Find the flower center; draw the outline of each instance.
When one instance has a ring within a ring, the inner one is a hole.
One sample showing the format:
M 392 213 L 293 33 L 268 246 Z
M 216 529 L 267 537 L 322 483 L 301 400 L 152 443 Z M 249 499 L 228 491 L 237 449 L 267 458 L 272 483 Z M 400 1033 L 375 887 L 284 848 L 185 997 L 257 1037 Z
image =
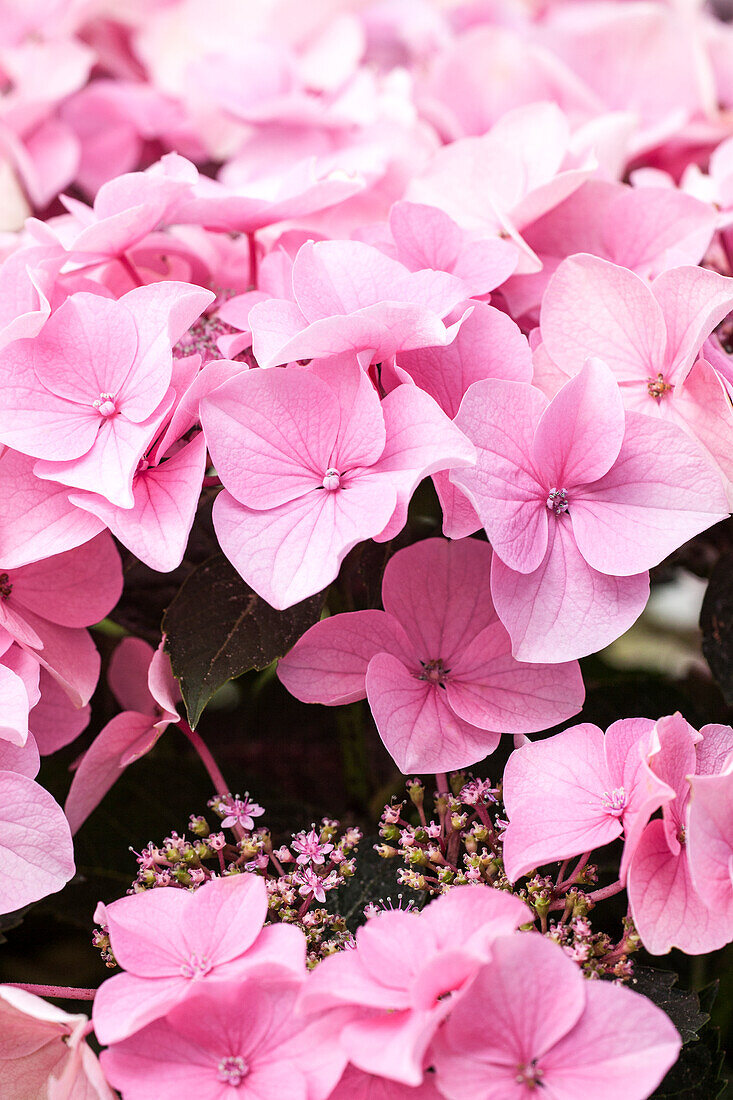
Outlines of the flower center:
M 543 1072 L 536 1064 L 536 1058 L 529 1063 L 520 1063 L 517 1068 L 519 1072 L 515 1081 L 519 1084 L 524 1084 L 529 1090 L 533 1090 L 544 1087 L 542 1080 Z
M 187 962 L 181 965 L 180 972 L 182 976 L 188 979 L 194 979 L 202 977 L 211 971 L 213 965 L 205 955 L 200 957 L 196 954 L 192 954 Z
M 426 681 L 444 688 L 444 682 L 451 670 L 444 666 L 442 659 L 436 659 L 429 661 L 420 661 L 422 671 L 416 675 L 419 680 Z
M 548 509 L 558 516 L 569 511 L 569 506 L 567 496 L 567 490 L 563 488 L 552 487 L 549 492 L 546 503 Z
M 240 1085 L 249 1071 L 249 1067 L 242 1057 L 231 1056 L 222 1059 L 219 1063 L 217 1077 L 219 1081 L 236 1087 Z
M 8 573 L 4 572 L 0 574 L 0 597 L 4 602 L 11 594 L 13 586 L 10 581 Z
M 606 791 L 602 797 L 602 804 L 609 815 L 615 817 L 620 817 L 627 806 L 628 798 L 624 788 L 620 787 L 611 791 Z
M 323 488 L 329 491 L 334 491 L 340 488 L 340 474 L 338 470 L 334 468 L 328 468 L 325 473 L 322 483 Z
M 666 382 L 662 373 L 658 373 L 656 377 L 647 379 L 647 387 L 649 395 L 659 403 L 663 397 L 674 389 L 674 385 Z
M 93 401 L 93 406 L 103 418 L 107 418 L 115 415 L 118 411 L 114 395 L 105 392 L 100 394 L 98 398 Z

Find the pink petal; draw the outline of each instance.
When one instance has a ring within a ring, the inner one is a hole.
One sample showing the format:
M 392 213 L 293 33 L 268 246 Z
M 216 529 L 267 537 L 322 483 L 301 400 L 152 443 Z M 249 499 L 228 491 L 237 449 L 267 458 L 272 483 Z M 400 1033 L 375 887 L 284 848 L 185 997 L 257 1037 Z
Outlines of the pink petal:
M 95 997 L 93 1013 L 95 1033 L 101 1043 L 112 1044 L 112 1051 L 124 1039 L 167 1014 L 189 992 L 190 982 L 181 976 L 144 978 L 123 971 L 102 983 Z M 106 1069 L 105 1056 L 102 1062 Z
M 544 412 L 537 426 L 533 447 L 534 465 L 549 487 L 567 487 L 569 491 L 575 486 L 595 481 L 608 472 L 617 460 L 624 439 L 625 417 L 620 390 L 611 372 L 601 360 L 590 360 L 584 365 L 579 374 L 564 385 Z
M 727 278 L 700 267 L 679 267 L 659 275 L 652 285 L 652 290 L 664 314 L 667 330 L 667 361 L 670 367 L 670 373 L 676 381 L 682 381 L 693 363 L 704 341 L 733 308 L 733 290 Z
M 81 707 L 88 703 L 97 685 L 100 667 L 100 658 L 90 634 L 85 629 L 62 626 L 44 620 L 29 611 L 24 611 L 24 615 L 31 628 L 39 631 L 43 646 L 38 648 L 21 641 L 22 647 L 32 654 L 61 686 L 75 705 Z
M 84 455 L 93 446 L 100 424 L 100 416 L 92 404 L 80 404 L 55 396 L 39 381 L 33 368 L 35 341 L 21 340 L 11 344 L 0 352 L 0 366 L 3 372 L 4 383 L 0 391 L 0 441 L 13 448 L 37 458 L 64 461 Z
M 370 351 L 369 362 L 383 362 L 398 352 L 425 346 L 444 345 L 450 343 L 457 330 L 451 327 L 447 329 L 440 316 L 432 310 L 415 302 L 381 302 L 348 314 L 319 319 L 289 336 L 297 322 L 294 315 L 298 307 L 276 300 L 254 305 L 248 316 L 253 333 L 253 351 L 261 367 L 270 367 L 302 359 L 325 358 L 344 352 Z M 444 315 L 465 298 L 463 283 L 446 274 L 444 278 L 459 288 L 445 302 Z M 436 277 L 445 273 L 433 272 Z
M 399 353 L 399 365 L 408 372 L 419 387 L 430 395 L 451 418 L 456 416 L 462 399 L 469 386 L 480 379 L 495 378 L 519 382 L 530 382 L 532 377 L 531 355 L 527 341 L 513 321 L 505 314 L 485 303 L 476 303 L 471 314 L 463 323 L 454 341 L 446 347 L 430 347 Z
M 548 401 L 536 388 L 524 384 L 487 379 L 473 384 L 466 393 L 454 422 L 476 446 L 477 460 L 475 467 L 453 471 L 450 478 L 467 496 L 476 509 L 497 555 L 512 568 L 529 574 L 539 566 L 547 548 L 548 516 L 545 493 L 533 461 L 533 442 L 536 429 Z
M 151 645 L 141 638 L 125 637 L 117 645 L 110 660 L 107 675 L 107 682 L 121 708 L 125 710 L 132 710 L 153 717 L 155 713 L 155 704 L 148 687 L 148 671 L 154 651 Z
M 179 722 L 177 707 L 182 698 L 179 684 L 173 674 L 169 654 L 165 651 L 166 637 L 164 634 L 152 657 L 148 672 L 148 685 L 150 693 L 157 706 L 160 718 L 165 722 L 172 721 Z M 159 720 L 155 725 L 161 729 Z
M 509 733 L 528 733 L 546 729 L 570 717 L 581 709 L 585 694 L 580 670 L 575 662 L 562 665 L 529 665 L 516 661 L 511 655 L 511 641 L 503 625 L 497 620 L 476 636 L 451 664 L 450 675 L 445 687 L 447 701 L 458 716 L 478 727 Z
M 155 729 L 149 716 L 126 710 L 108 722 L 92 743 L 75 772 L 65 805 L 65 811 L 72 833 L 76 833 L 81 826 L 111 788 L 129 763 L 147 753 L 158 739 L 159 731 Z
M 2 883 L 0 913 L 12 912 L 61 889 L 74 874 L 73 849 L 69 827 L 61 809 L 49 793 L 25 775 L 2 771 L 0 775 L 0 876 Z
M 124 412 L 131 419 L 139 423 L 149 417 L 162 400 L 170 384 L 172 364 L 171 349 L 205 309 L 214 299 L 212 292 L 189 284 L 171 281 L 163 281 L 131 290 L 120 299 L 120 303 L 132 316 L 137 334 L 137 349 L 134 365 L 121 391 Z
M 421 922 L 435 934 L 439 948 L 449 948 L 458 943 L 482 960 L 490 959 L 491 947 L 497 936 L 508 935 L 521 925 L 527 923 L 528 909 L 520 899 L 489 887 L 476 888 L 472 887 L 454 887 L 420 912 Z
M 511 636 L 513 653 L 517 660 L 554 663 L 573 660 L 597 651 L 609 644 L 629 628 L 642 612 L 648 598 L 649 586 L 648 574 L 643 573 L 630 577 L 608 576 L 591 568 L 580 554 L 569 526 L 560 515 L 550 526 L 550 539 L 547 552 L 539 568 L 527 575 L 510 570 L 495 553 L 492 563 L 491 588 L 498 615 Z
M 650 750 L 654 724 L 650 719 L 636 718 L 616 721 L 607 729 L 605 743 L 605 754 L 611 778 L 611 790 L 624 790 L 627 801 L 621 819 L 624 831 L 624 846 L 619 875 L 621 881 L 625 880 L 629 864 L 644 829 L 652 814 L 663 805 L 673 800 L 676 794 L 673 788 L 653 773 L 644 762 Z
M 104 532 L 82 546 L 12 571 L 13 602 L 18 601 L 22 608 L 57 624 L 70 627 L 90 626 L 103 619 L 115 605 L 122 592 L 122 570 L 119 554 L 110 536 Z
M 114 301 L 99 295 L 79 293 L 67 299 L 51 317 L 34 343 L 34 367 L 41 384 L 55 396 L 88 407 L 103 393 L 110 393 L 117 397 L 130 373 L 137 348 L 137 335 L 134 324 L 128 313 Z
M 512 882 L 537 866 L 570 858 L 609 843 L 622 833 L 621 821 L 608 812 L 603 800 L 614 789 L 604 756 L 604 735 L 598 727 L 586 723 L 573 727 L 543 741 L 534 742 L 514 751 L 506 765 L 503 790 L 509 825 L 504 835 L 504 858 L 508 876 Z
M 472 985 L 453 1010 L 444 1028 L 435 1056 L 438 1085 L 450 1098 L 472 1100 L 486 1097 L 513 1096 L 508 1084 L 516 1079 L 518 1065 L 532 1063 L 535 1058 L 542 1067 L 545 1058 L 582 1017 L 586 1000 L 585 986 L 579 970 L 557 945 L 536 934 L 504 936 L 493 943 L 491 962 L 480 970 Z M 491 1092 L 492 1078 L 505 1084 L 506 1092 Z M 493 1021 L 489 1030 L 483 1025 L 486 1018 Z M 526 1090 L 516 1093 L 518 1100 Z
M 277 609 L 286 608 L 316 593 L 334 580 L 344 557 L 357 544 L 381 531 L 394 510 L 395 494 L 387 479 L 355 478 L 348 486 L 334 492 L 316 488 L 299 499 L 264 512 L 250 510 L 241 505 L 225 491 L 220 493 L 214 504 L 214 525 L 221 548 L 240 574 L 255 591 Z
M 667 954 L 674 945 L 688 954 L 704 954 L 719 948 L 733 938 L 733 912 L 718 912 L 708 909 L 695 889 L 691 877 L 686 849 L 674 856 L 668 848 L 663 821 L 655 819 L 649 823 L 641 838 L 629 868 L 627 888 L 632 917 L 646 950 L 655 955 Z
M 330 466 L 339 428 L 339 404 L 331 388 L 313 373 L 295 370 L 246 372 L 224 383 L 201 401 L 202 422 L 213 461 L 225 486 L 239 502 L 251 508 L 272 509 L 303 496 L 316 488 L 324 495 L 321 485 L 326 471 Z
M 22 748 L 28 738 L 28 718 L 29 704 L 28 693 L 21 677 L 3 664 L 0 664 L 0 738 Z
M 411 651 L 411 644 L 397 621 L 391 616 L 375 609 L 331 616 L 317 623 L 304 634 L 286 656 L 278 662 L 277 675 L 289 692 L 304 702 L 332 705 L 341 705 L 364 698 L 366 694 L 365 680 L 368 663 L 377 652 L 386 652 L 398 657 Z
M 35 739 L 31 733 L 23 746 L 17 746 L 8 741 L 0 740 L 0 772 L 18 773 L 31 779 L 36 777 L 40 768 L 40 755 Z
M 56 680 L 44 668 L 40 669 L 41 700 L 33 709 L 29 722 L 34 737 L 43 756 L 49 755 L 73 741 L 89 724 L 91 710 L 89 706 L 76 706 Z
M 170 388 L 163 401 L 147 420 L 135 423 L 120 415 L 104 419 L 100 426 L 91 449 L 80 458 L 64 461 L 38 461 L 33 469 L 36 476 L 46 479 L 60 481 L 71 487 L 98 493 L 106 497 L 113 504 L 127 509 L 135 506 L 132 488 L 133 478 L 140 461 L 170 411 L 175 393 Z
M 330 465 L 342 471 L 361 466 L 370 466 L 378 461 L 385 448 L 386 434 L 384 413 L 377 393 L 367 375 L 361 368 L 356 358 L 349 355 L 344 357 L 336 357 L 326 364 L 312 363 L 309 371 L 324 380 L 337 397 L 340 414 L 338 433 L 332 449 Z
M 461 489 L 449 480 L 449 471 L 440 471 L 432 475 L 434 485 L 443 514 L 442 532 L 446 537 L 457 540 L 461 539 L 474 533 L 481 528 L 481 521 L 475 509 Z
M 324 1013 L 330 1009 L 346 1005 L 355 1005 L 392 1012 L 406 1009 L 409 1004 L 409 992 L 398 980 L 388 985 L 381 977 L 367 970 L 358 949 L 329 956 L 312 973 L 313 980 L 308 979 L 304 986 L 300 997 L 299 1008 L 306 1014 Z M 419 930 L 413 923 L 409 927 L 419 935 Z M 399 942 L 404 944 L 404 938 L 399 935 Z M 396 925 L 389 925 L 394 929 Z
M 385 542 L 397 535 L 406 522 L 408 505 L 414 491 L 421 480 L 436 471 L 468 466 L 475 461 L 475 450 L 472 444 L 445 414 L 430 396 L 413 385 L 401 385 L 389 393 L 382 402 L 386 433 L 386 445 L 380 458 L 370 469 L 379 476 L 386 475 L 397 491 L 397 506 L 388 525 L 378 535 L 377 541 Z
M 549 283 L 543 299 L 540 321 L 543 343 L 550 357 L 565 371 L 575 373 L 581 369 L 588 357 L 599 357 L 611 368 L 618 380 L 637 380 L 656 376 L 667 361 L 665 316 L 647 284 L 631 271 L 593 256 L 580 255 L 571 257 L 562 263 Z
M 423 1063 L 428 1046 L 446 1012 L 443 1008 L 439 1011 L 392 1012 L 388 1015 L 382 1014 L 363 1018 L 345 1026 L 341 1032 L 339 1039 L 351 1062 L 366 1072 L 378 1073 L 408 1085 L 419 1086 L 423 1079 Z
M 34 460 L 11 450 L 6 450 L 0 461 L 0 499 L 2 503 L 2 521 L 0 525 L 0 559 L 4 568 L 9 569 L 60 553 L 86 543 L 103 529 L 102 521 L 70 503 L 67 487 L 51 482 L 42 481 L 33 474 Z
M 255 942 L 267 917 L 267 894 L 263 880 L 259 875 L 241 874 L 211 881 L 204 889 L 188 895 L 190 902 L 186 911 L 185 927 L 181 928 L 180 934 L 189 952 L 208 959 L 213 966 L 239 959 Z
M 733 455 L 730 445 L 730 439 L 733 432 L 733 409 L 723 381 L 710 364 L 705 359 L 699 359 L 691 368 L 682 386 L 677 387 L 671 411 L 677 421 L 699 444 L 713 464 L 717 466 L 726 483 L 729 508 L 733 499 Z
M 681 1049 L 681 1039 L 669 1017 L 646 998 L 625 987 L 607 982 L 589 982 L 586 986 L 586 1006 L 580 1021 L 541 1059 L 546 1086 L 568 1100 L 584 1100 L 592 1095 L 595 1100 L 615 1100 L 622 1094 L 625 1100 L 646 1100 L 675 1062 Z
M 170 458 L 137 474 L 133 480 L 132 491 L 134 504 L 132 508 L 119 508 L 96 494 L 70 493 L 70 499 L 104 523 L 120 542 L 151 568 L 161 572 L 168 572 L 176 568 L 182 561 L 199 501 L 206 465 L 206 444 L 203 433 L 199 432 Z
M 448 667 L 470 640 L 497 619 L 488 586 L 485 582 L 490 570 L 491 548 L 484 542 L 468 539 L 452 543 L 442 539 L 434 538 L 418 542 L 402 550 L 388 561 L 383 578 L 383 604 L 387 612 L 405 631 L 418 657 L 427 660 L 441 659 Z
M 453 712 L 439 688 L 418 678 L 398 659 L 387 653 L 378 653 L 370 662 L 366 678 L 367 696 L 378 731 L 386 747 L 403 773 L 443 771 L 469 766 L 493 752 L 501 735 L 479 729 L 461 719 Z
M 733 914 L 733 878 L 731 874 L 733 855 L 733 770 L 729 768 L 727 772 L 717 775 L 701 775 L 690 777 L 691 796 L 688 831 L 688 854 L 692 879 L 695 888 L 710 909 Z
M 573 530 L 580 552 L 594 569 L 619 576 L 629 576 L 656 565 L 681 544 L 727 515 L 725 494 L 718 474 L 702 455 L 696 445 L 673 424 L 636 413 L 626 413 L 626 434 L 617 461 L 609 472 L 593 484 L 579 489 L 569 504 Z
M 719 724 L 709 724 L 702 727 L 699 732 L 699 738 L 695 745 L 696 769 L 697 774 L 707 775 L 718 774 L 727 769 L 729 756 L 733 749 L 733 730 L 730 726 Z

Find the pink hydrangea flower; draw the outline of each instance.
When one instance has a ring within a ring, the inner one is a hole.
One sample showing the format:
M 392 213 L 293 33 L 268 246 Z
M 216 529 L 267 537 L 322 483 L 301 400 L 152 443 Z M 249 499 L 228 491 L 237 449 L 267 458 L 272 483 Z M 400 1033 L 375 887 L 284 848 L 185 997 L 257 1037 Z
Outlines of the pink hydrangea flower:
M 420 389 L 429 394 L 453 420 L 458 413 L 461 401 L 471 384 L 487 377 L 527 383 L 532 382 L 532 358 L 528 342 L 514 323 L 506 314 L 486 304 L 476 303 L 470 316 L 465 319 L 455 339 L 445 347 L 425 348 L 399 354 L 399 368 L 407 373 Z M 448 471 L 440 471 L 432 476 L 443 512 L 443 534 L 456 539 L 473 533 L 480 528 L 481 522 L 474 508 L 460 489 L 450 481 Z
M 337 364 L 313 364 L 311 368 L 245 372 L 220 386 L 201 402 L 201 416 L 211 456 L 226 491 L 218 496 L 214 506 L 214 523 L 221 548 L 249 585 L 275 608 L 283 609 L 319 591 L 336 577 L 342 559 L 358 542 L 374 537 L 383 542 L 397 534 L 405 523 L 410 496 L 421 479 L 434 471 L 472 462 L 474 448 L 428 395 L 411 385 L 398 386 L 381 402 L 368 377 L 351 357 Z
M 221 822 L 222 828 L 229 828 L 235 825 L 239 825 L 243 828 L 249 830 L 254 829 L 254 818 L 261 816 L 266 812 L 262 807 L 253 801 L 250 801 L 248 792 L 245 792 L 244 798 L 222 799 L 219 804 L 220 808 L 226 815 Z
M 474 383 L 468 390 L 455 421 L 477 446 L 477 466 L 451 472 L 451 478 L 469 497 L 480 517 L 494 549 L 491 584 L 496 609 L 512 639 L 513 653 L 519 660 L 564 661 L 589 654 L 607 645 L 632 624 L 644 608 L 648 594 L 648 570 L 690 537 L 726 516 L 725 494 L 718 474 L 692 440 L 668 421 L 624 410 L 621 391 L 607 365 L 591 359 L 549 402 L 535 387 L 491 379 Z
M 521 249 L 520 271 L 539 270 L 540 262 L 521 236 L 523 229 L 575 191 L 592 173 L 595 165 L 591 157 L 585 161 L 572 154 L 568 120 L 556 104 L 545 102 L 518 107 L 505 113 L 488 132 L 478 137 L 463 138 L 443 146 L 436 152 L 425 170 L 410 182 L 405 197 L 411 201 L 434 205 L 449 214 L 460 227 L 485 236 L 509 236 Z
M 733 756 L 730 756 L 720 773 L 694 775 L 689 778 L 691 793 L 687 835 L 690 869 L 694 887 L 710 909 L 733 915 Z
M 71 259 L 88 263 L 92 260 L 101 261 L 119 256 L 140 242 L 160 225 L 172 224 L 178 210 L 191 195 L 199 175 L 194 165 L 178 154 L 168 154 L 145 171 L 122 174 L 102 184 L 97 192 L 92 209 L 77 200 L 64 196 L 62 201 L 77 222 L 77 231 L 67 245 Z
M 291 845 L 294 851 L 298 853 L 296 857 L 296 863 L 306 865 L 310 863 L 317 865 L 324 864 L 326 856 L 333 851 L 333 845 L 329 843 L 321 844 L 320 835 L 314 825 L 308 833 L 304 831 L 294 835 Z
M 512 657 L 509 636 L 497 618 L 486 581 L 491 565 L 491 549 L 486 543 L 468 539 L 453 543 L 432 538 L 400 551 L 387 563 L 382 590 L 384 612 L 373 610 L 334 615 L 312 626 L 278 665 L 278 675 L 290 692 L 304 701 L 336 706 L 367 696 L 381 738 L 403 773 L 441 771 L 470 765 L 494 750 L 502 732 L 523 733 L 547 728 L 581 709 L 584 692 L 578 665 L 522 665 Z
M 519 256 L 517 248 L 512 242 L 493 238 L 474 239 L 470 233 L 461 229 L 447 213 L 433 206 L 403 201 L 392 205 L 387 226 L 362 230 L 358 236 L 366 243 L 372 244 L 401 263 L 411 271 L 430 269 L 444 271 L 454 275 L 465 283 L 468 295 L 473 298 L 486 295 L 503 284 L 516 268 Z
M 102 1044 L 117 1043 L 171 1011 L 182 1000 L 188 1001 L 200 982 L 214 982 L 217 990 L 220 982 L 243 978 L 250 967 L 266 962 L 270 968 L 282 967 L 299 976 L 304 970 L 305 940 L 300 930 L 291 925 L 279 924 L 262 928 L 267 915 L 267 895 L 263 877 L 244 873 L 210 881 L 192 892 L 178 887 L 160 887 L 126 897 L 105 906 L 105 917 L 115 958 L 126 971 L 103 982 L 95 998 L 93 1014 L 95 1030 Z
M 40 768 L 40 758 L 34 738 L 29 733 L 23 745 L 0 739 L 0 914 L 13 912 L 62 889 L 74 874 L 73 846 L 68 823 L 60 807 L 49 793 L 34 780 Z
M 541 936 L 531 933 L 500 937 L 493 942 L 491 961 L 479 970 L 472 985 L 454 1007 L 432 1050 L 439 1090 L 447 1100 L 531 1100 L 539 1093 L 565 1098 L 586 1096 L 598 1100 L 646 1100 L 678 1057 L 682 1042 L 669 1017 L 649 1000 L 616 983 L 587 981 L 558 945 Z
M 645 718 L 618 720 L 604 733 L 592 724 L 577 725 L 543 741 L 527 744 L 513 753 L 506 766 L 502 787 L 509 824 L 503 835 L 503 853 L 507 875 L 511 881 L 548 862 L 564 860 L 602 846 L 623 835 L 625 841 L 620 873 L 622 882 L 642 832 L 653 812 L 675 797 L 672 788 L 643 765 L 650 748 L 654 722 Z
M 354 1065 L 364 1071 L 415 1086 L 423 1081 L 423 1065 L 428 1047 L 444 1018 L 454 1009 L 480 967 L 490 959 L 495 940 L 526 921 L 528 911 L 519 899 L 484 886 L 454 888 L 419 913 L 396 910 L 380 912 L 356 931 L 356 948 L 325 958 L 310 976 L 301 993 L 301 1008 L 307 1013 L 321 1013 L 340 1006 L 355 1006 L 339 1029 L 341 1045 Z
M 653 279 L 664 271 L 685 264 L 698 264 L 703 258 L 715 231 L 716 215 L 711 206 L 672 187 L 635 187 L 599 179 L 590 179 L 561 203 L 527 228 L 524 233 L 525 240 L 542 260 L 542 272 L 517 276 L 501 289 L 514 317 L 531 316 L 535 321 L 550 278 L 564 258 L 580 253 L 590 253 L 636 273 L 643 279 Z
M 105 725 L 82 757 L 75 771 L 64 808 L 73 834 L 77 831 L 127 767 L 149 751 L 169 725 L 180 721 L 176 706 L 181 697 L 178 685 L 173 676 L 168 655 L 164 651 L 164 638 L 156 651 L 142 639 L 126 637 L 116 647 L 109 666 L 108 682 L 123 711 Z
M 39 678 L 40 699 L 33 708 L 29 717 L 29 726 L 41 756 L 49 755 L 73 741 L 89 724 L 92 709 L 88 704 L 80 707 L 75 705 L 60 683 L 52 677 L 45 668 L 41 667 Z
M 127 1100 L 149 1100 L 152 1089 L 157 1100 L 180 1100 L 182 1087 L 201 1100 L 264 1100 L 267 1096 L 293 1100 L 326 1100 L 342 1072 L 346 1058 L 338 1046 L 332 1020 L 303 1021 L 295 1014 L 295 1004 L 303 982 L 293 975 L 278 977 L 276 965 L 269 972 L 199 987 L 164 1016 L 102 1052 L 101 1063 L 111 1083 L 121 1090 Z
M 664 271 L 649 285 L 631 271 L 590 255 L 578 255 L 562 263 L 551 280 L 543 299 L 540 320 L 542 348 L 557 369 L 558 385 L 581 370 L 589 356 L 598 356 L 613 370 L 626 408 L 675 423 L 698 442 L 730 483 L 733 477 L 730 440 L 733 433 L 733 412 L 723 383 L 709 363 L 697 358 L 705 340 L 733 308 L 733 280 L 699 267 L 680 267 Z M 729 488 L 729 503 L 733 505 L 733 488 Z
M 305 243 L 300 249 L 292 266 L 292 299 L 273 299 L 253 305 L 249 315 L 255 357 L 261 366 L 267 367 L 310 358 L 326 358 L 346 352 L 359 353 L 364 366 L 388 359 L 399 351 L 449 343 L 457 331 L 459 322 L 446 328 L 444 318 L 469 297 L 471 288 L 460 279 L 445 272 L 427 269 L 413 272 L 376 249 L 357 241 L 336 240 Z
M 3 447 L 0 463 L 0 559 L 6 569 L 24 566 L 72 549 L 86 543 L 105 528 L 100 519 L 78 508 L 69 500 L 69 488 L 56 482 L 39 479 L 33 472 L 35 459 Z
M 726 769 L 728 757 L 733 749 L 733 729 L 727 726 L 707 725 L 698 733 L 689 726 L 679 713 L 659 720 L 655 728 L 655 741 L 647 758 L 649 770 L 673 790 L 675 797 L 662 806 L 662 817 L 649 822 L 641 836 L 629 868 L 628 891 L 631 914 L 646 949 L 653 954 L 666 954 L 674 945 L 689 954 L 703 954 L 717 949 L 733 939 L 733 906 L 707 905 L 706 895 L 715 900 L 715 893 L 699 894 L 694 882 L 704 880 L 704 871 L 713 852 L 706 853 L 702 866 L 693 868 L 693 861 L 700 852 L 699 836 L 692 847 L 688 844 L 691 807 L 691 786 L 697 777 L 717 777 Z
M 115 605 L 122 591 L 122 573 L 119 555 L 109 535 L 103 532 L 84 545 L 30 564 L 0 572 L 0 633 L 5 632 L 28 652 L 62 684 L 73 701 L 79 706 L 87 704 L 97 683 L 100 664 L 98 654 L 86 627 L 102 620 Z M 79 600 L 79 591 L 84 593 L 83 601 Z
M 40 698 L 39 685 L 39 666 L 37 661 L 13 642 L 9 634 L 0 632 L 0 739 L 20 747 L 25 744 L 29 736 L 28 723 L 30 709 L 36 705 Z
M 46 1097 L 50 1100 L 113 1100 L 114 1094 L 107 1084 L 96 1056 L 86 1042 L 85 1037 L 92 1028 L 84 1014 L 70 1014 L 30 993 L 4 984 L 0 989 L 0 1064 L 4 1100 L 27 1100 L 31 1097 Z
M 172 345 L 213 298 L 209 292 L 193 286 L 168 282 L 134 289 L 117 301 L 87 293 L 74 294 L 54 313 L 36 339 L 17 340 L 0 352 L 0 367 L 5 381 L 0 392 L 0 439 L 17 450 L 41 460 L 34 467 L 35 475 L 103 495 L 112 503 L 128 509 L 134 505 L 132 486 L 135 469 L 172 404 Z

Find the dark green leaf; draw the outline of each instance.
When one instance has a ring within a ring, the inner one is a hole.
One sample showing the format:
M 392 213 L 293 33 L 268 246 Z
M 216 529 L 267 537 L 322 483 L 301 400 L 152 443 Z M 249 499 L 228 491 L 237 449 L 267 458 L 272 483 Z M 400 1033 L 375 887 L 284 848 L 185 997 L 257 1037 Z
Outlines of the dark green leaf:
M 701 1010 L 700 997 L 696 992 L 675 988 L 678 976 L 673 971 L 641 966 L 635 966 L 634 973 L 633 989 L 651 1000 L 669 1016 L 686 1044 L 696 1039 L 700 1030 L 710 1019 L 709 1013 Z
M 319 618 L 323 602 L 322 594 L 316 595 L 284 611 L 276 611 L 250 589 L 220 552 L 196 567 L 186 579 L 165 613 L 163 624 L 174 673 L 179 680 L 190 723 L 194 728 L 210 698 L 227 681 L 252 669 L 261 670 L 286 652 L 305 631 Z
M 653 1094 L 652 1100 L 718 1100 L 725 1095 L 727 1082 L 721 1075 L 723 1064 L 723 1055 L 720 1050 L 720 1036 L 717 1028 L 706 1025 L 701 1031 L 697 1041 L 686 1044 L 683 1048 L 679 1059 Z

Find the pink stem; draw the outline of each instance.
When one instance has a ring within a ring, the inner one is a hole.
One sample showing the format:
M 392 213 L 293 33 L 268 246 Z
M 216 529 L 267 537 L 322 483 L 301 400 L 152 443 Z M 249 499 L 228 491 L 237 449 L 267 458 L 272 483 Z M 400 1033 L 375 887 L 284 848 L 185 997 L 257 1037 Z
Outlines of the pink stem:
M 249 250 L 249 282 L 252 289 L 257 289 L 258 269 L 258 263 L 257 248 L 255 232 L 253 231 L 247 234 Z
M 134 265 L 126 254 L 122 253 L 118 258 L 121 265 L 133 281 L 136 286 L 140 287 L 144 285 L 143 281 Z
M 205 476 L 203 480 L 203 486 L 206 487 L 221 486 L 221 481 L 217 475 L 210 476 Z
M 604 900 L 619 893 L 624 889 L 624 885 L 619 879 L 616 882 L 604 888 L 597 890 L 586 895 L 587 899 L 595 902 Z
M 592 852 L 585 852 L 580 858 L 569 878 L 558 883 L 556 887 L 556 891 L 562 891 L 567 889 L 574 883 L 589 861 Z
M 95 997 L 97 989 L 59 986 L 11 982 L 7 984 L 13 987 L 44 997 L 92 1001 Z
M 449 787 L 446 773 L 436 773 L 436 790 L 438 794 L 449 793 Z
M 191 729 L 190 725 L 182 718 L 179 724 L 179 728 L 198 754 L 208 774 L 217 793 L 224 799 L 232 793 L 210 750 L 197 732 Z M 245 834 L 240 824 L 234 824 L 231 830 L 240 841 Z
M 228 796 L 231 792 L 212 754 L 199 734 L 193 730 L 185 720 L 181 719 L 179 729 L 189 741 L 199 756 L 208 774 L 217 793 L 223 798 Z

